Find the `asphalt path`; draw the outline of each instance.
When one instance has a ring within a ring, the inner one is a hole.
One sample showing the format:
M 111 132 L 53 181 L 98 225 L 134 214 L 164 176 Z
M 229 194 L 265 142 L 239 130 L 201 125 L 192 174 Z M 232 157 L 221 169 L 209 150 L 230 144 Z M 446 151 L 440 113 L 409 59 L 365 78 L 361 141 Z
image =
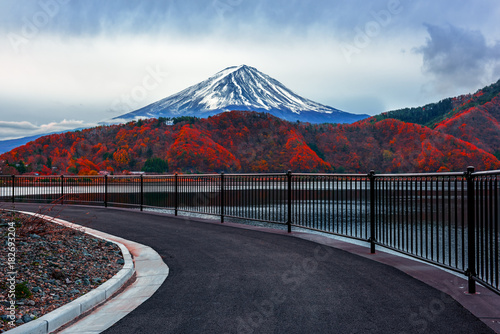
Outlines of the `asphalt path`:
M 150 246 L 159 253 L 170 269 L 169 277 L 153 296 L 105 332 L 109 334 L 144 333 L 394 333 L 495 333 L 449 296 L 389 266 L 343 251 L 280 233 L 269 233 L 245 229 L 199 220 L 138 211 L 72 206 L 55 206 L 48 214 Z M 39 205 L 29 204 L 16 204 L 16 209 L 36 212 Z

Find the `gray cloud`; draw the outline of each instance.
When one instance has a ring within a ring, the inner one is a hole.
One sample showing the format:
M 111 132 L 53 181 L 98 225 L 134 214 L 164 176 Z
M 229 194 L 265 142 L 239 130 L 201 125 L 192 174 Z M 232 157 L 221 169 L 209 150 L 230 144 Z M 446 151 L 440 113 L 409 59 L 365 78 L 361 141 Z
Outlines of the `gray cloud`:
M 140 103 L 148 104 L 184 89 L 231 65 L 248 64 L 274 77 L 305 97 L 352 112 L 375 113 L 390 109 L 424 104 L 457 94 L 429 84 L 428 91 L 417 91 L 432 79 L 446 87 L 464 86 L 483 73 L 500 76 L 500 63 L 494 61 L 498 49 L 489 42 L 495 40 L 500 10 L 499 0 L 476 0 L 473 6 L 466 0 L 420 1 L 400 0 L 168 0 L 0 0 L 0 63 L 7 64 L 0 78 L 0 118 L 4 121 L 28 120 L 35 125 L 76 118 L 89 122 L 99 121 L 115 100 L 130 92 L 142 82 L 147 66 L 160 66 L 170 74 L 158 89 L 150 92 Z M 395 3 L 402 9 L 371 38 L 368 46 L 354 55 L 353 62 L 348 65 L 339 45 L 353 43 L 360 32 L 379 19 Z M 456 88 L 461 93 L 470 92 L 491 82 L 483 79 L 480 84 Z M 419 53 L 401 53 L 401 49 L 409 50 L 424 43 L 427 33 L 430 40 L 419 49 Z M 425 58 L 426 72 L 420 70 L 422 57 Z M 452 39 L 458 34 L 464 35 L 461 43 Z M 433 23 L 426 31 L 423 22 Z M 452 24 L 447 28 L 438 28 L 445 23 Z M 0 135 L 6 134 L 5 123 Z M 464 26 L 463 31 L 453 26 Z
M 6 140 L 18 138 L 35 135 L 57 132 L 79 128 L 96 126 L 96 123 L 89 123 L 78 120 L 67 120 L 65 119 L 60 122 L 52 122 L 40 125 L 36 125 L 27 121 L 14 122 L 0 121 L 0 140 Z
M 488 45 L 484 36 L 480 31 L 462 29 L 451 25 L 444 26 L 426 25 L 429 37 L 424 45 L 414 50 L 423 56 L 423 71 L 434 76 L 439 85 L 443 87 L 447 85 L 470 87 L 479 84 L 484 84 L 496 79 L 492 77 L 494 74 L 490 69 L 500 62 L 500 44 Z
M 26 121 L 16 122 L 0 121 L 0 128 L 5 129 L 25 130 L 33 130 L 38 129 L 38 127 L 29 122 Z
M 230 35 L 249 27 L 255 30 L 274 28 L 290 29 L 297 33 L 302 32 L 309 27 L 319 25 L 324 28 L 334 28 L 345 27 L 350 30 L 352 25 L 365 22 L 370 11 L 386 7 L 388 0 L 375 0 L 368 3 L 362 0 L 341 1 L 321 0 L 309 1 L 293 0 L 211 0 L 207 1 L 193 0 L 153 0 L 143 1 L 121 0 L 88 0 L 84 1 L 72 0 L 27 0 L 22 2 L 15 0 L 0 0 L 0 17 L 3 22 L 0 28 L 13 33 L 20 33 L 30 24 L 34 24 L 43 31 L 72 35 L 94 35 L 103 33 L 110 34 L 127 32 L 134 33 L 153 33 L 162 32 L 186 35 L 192 34 L 203 35 L 222 31 Z M 46 23 L 43 19 L 44 13 L 50 15 Z
M 368 2 L 364 0 L 212 0 L 205 1 L 195 0 L 147 0 L 143 1 L 131 0 L 0 0 L 0 30 L 7 32 L 20 33 L 29 23 L 37 25 L 42 31 L 71 35 L 87 35 L 123 33 L 125 31 L 132 34 L 149 33 L 185 34 L 207 35 L 216 31 L 234 34 L 249 27 L 254 31 L 272 29 L 289 29 L 298 33 L 313 27 L 337 33 L 352 33 L 354 27 L 361 26 L 373 19 L 372 13 L 387 9 L 392 3 L 403 8 L 400 27 L 420 27 L 423 20 L 430 22 L 450 22 L 454 24 L 461 22 L 467 26 L 481 18 L 480 23 L 491 22 L 496 25 L 498 10 L 497 0 L 476 0 L 473 7 L 468 0 L 442 1 L 423 0 L 418 2 L 407 0 L 374 0 Z M 44 16 L 49 15 L 48 20 L 44 20 Z

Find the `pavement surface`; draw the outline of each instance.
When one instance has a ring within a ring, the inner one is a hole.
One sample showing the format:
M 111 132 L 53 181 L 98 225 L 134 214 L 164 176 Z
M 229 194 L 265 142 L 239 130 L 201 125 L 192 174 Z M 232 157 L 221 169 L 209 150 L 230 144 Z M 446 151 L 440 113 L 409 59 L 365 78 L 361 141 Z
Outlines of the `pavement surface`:
M 162 284 L 168 275 L 169 269 L 162 260 L 159 254 L 150 247 L 92 229 L 86 228 L 86 233 L 90 233 L 95 236 L 116 242 L 123 246 L 130 255 L 124 255 L 125 264 L 122 270 L 128 274 L 128 270 L 134 273 L 126 276 L 131 278 L 126 283 L 122 280 L 117 281 L 113 291 L 120 289 L 116 294 L 111 296 L 106 293 L 106 300 L 93 309 L 88 313 L 60 329 L 56 333 L 65 334 L 94 334 L 101 333 L 123 318 L 153 295 Z M 99 287 L 97 290 L 105 285 L 116 277 L 120 275 L 121 272 Z M 55 219 L 58 223 L 61 219 Z
M 448 295 L 391 266 L 336 248 L 288 235 L 284 232 L 269 233 L 185 217 L 180 218 L 159 214 L 128 210 L 67 206 L 54 206 L 51 212 L 43 213 L 150 246 L 159 254 L 170 269 L 168 277 L 153 296 L 103 333 L 371 333 L 495 333 L 492 329 Z M 17 210 L 38 211 L 38 204 L 15 204 Z

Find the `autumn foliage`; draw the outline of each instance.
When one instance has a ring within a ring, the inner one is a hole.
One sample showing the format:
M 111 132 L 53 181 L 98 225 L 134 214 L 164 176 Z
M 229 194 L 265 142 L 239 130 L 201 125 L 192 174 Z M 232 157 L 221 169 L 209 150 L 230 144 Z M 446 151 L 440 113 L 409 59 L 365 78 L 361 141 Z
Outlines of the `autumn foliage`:
M 34 172 L 42 174 L 69 174 L 94 175 L 100 172 L 117 173 L 144 170 L 150 172 L 152 162 L 161 167 L 159 171 L 196 173 L 201 172 L 283 172 L 290 170 L 297 172 L 357 172 L 365 173 L 373 169 L 379 172 L 414 172 L 463 171 L 472 164 L 478 170 L 499 169 L 500 163 L 494 153 L 500 142 L 500 98 L 496 98 L 486 104 L 465 109 L 444 120 L 433 129 L 425 126 L 389 118 L 370 118 L 350 125 L 291 123 L 264 113 L 237 111 L 228 112 L 204 119 L 185 118 L 169 125 L 163 120 L 151 119 L 119 125 L 103 126 L 84 130 L 46 136 L 1 155 L 0 162 L 4 174 Z
M 482 105 L 468 108 L 445 120 L 439 123 L 435 129 L 443 133 L 448 134 L 472 144 L 477 147 L 495 155 L 496 157 L 500 157 L 500 95 L 492 100 Z
M 238 159 L 230 152 L 225 148 L 212 140 L 209 133 L 204 133 L 188 124 L 182 127 L 176 136 L 175 142 L 170 147 L 167 154 L 168 165 L 174 170 L 186 170 L 191 172 L 200 171 L 231 171 L 233 172 L 241 170 L 241 165 Z

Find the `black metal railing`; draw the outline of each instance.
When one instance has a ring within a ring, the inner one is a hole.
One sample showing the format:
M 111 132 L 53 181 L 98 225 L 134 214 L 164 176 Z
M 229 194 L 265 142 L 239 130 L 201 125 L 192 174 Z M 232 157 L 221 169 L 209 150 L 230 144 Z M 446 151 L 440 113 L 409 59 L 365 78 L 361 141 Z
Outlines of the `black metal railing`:
M 342 175 L 320 174 L 292 174 L 292 225 L 304 228 L 362 240 L 370 239 L 370 176 L 356 174 Z
M 376 227 L 377 243 L 384 246 L 454 270 L 465 272 L 467 264 L 465 256 L 467 252 L 467 229 L 465 223 L 467 208 L 465 204 L 466 196 L 466 180 L 464 173 L 377 175 L 375 179 L 376 205 Z
M 476 172 L 471 168 L 462 173 L 392 174 L 295 174 L 291 173 L 259 174 L 224 174 L 100 176 L 0 176 L 0 199 L 4 201 L 119 206 L 140 208 L 160 208 L 174 213 L 201 214 L 219 216 L 222 223 L 227 217 L 286 225 L 288 230 L 298 227 L 370 242 L 371 253 L 379 245 L 469 276 L 469 292 L 475 293 L 475 283 L 479 282 L 500 294 L 499 277 L 500 254 L 499 249 L 499 185 L 500 171 Z
M 470 226 L 474 226 L 474 233 L 471 234 L 470 242 L 474 247 L 475 251 L 469 253 L 471 263 L 469 275 L 486 286 L 493 287 L 498 292 L 500 287 L 499 278 L 500 272 L 499 267 L 500 263 L 499 258 L 499 245 L 500 241 L 499 226 L 499 185 L 500 171 L 493 171 L 491 172 L 481 172 L 473 174 L 474 189 L 475 193 L 471 205 L 474 209 L 474 216 L 470 215 L 469 218 L 472 222 Z

